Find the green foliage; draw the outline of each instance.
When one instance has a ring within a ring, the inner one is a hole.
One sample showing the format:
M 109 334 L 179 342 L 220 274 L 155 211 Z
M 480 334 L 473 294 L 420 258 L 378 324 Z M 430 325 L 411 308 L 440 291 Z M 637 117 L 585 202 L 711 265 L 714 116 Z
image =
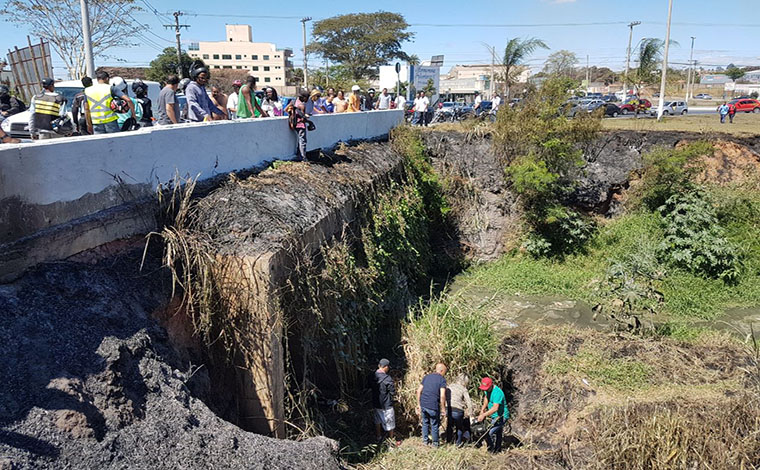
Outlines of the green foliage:
M 402 44 L 414 38 L 414 33 L 408 31 L 409 26 L 401 14 L 380 11 L 373 13 L 359 13 L 340 15 L 315 22 L 312 31 L 313 41 L 308 47 L 309 52 L 314 52 L 334 63 L 341 64 L 347 68 L 352 79 L 357 80 L 364 78 L 370 79 L 378 77 L 378 67 L 397 59 L 406 60 L 407 56 L 402 50 Z
M 665 40 L 654 38 L 646 38 L 641 41 L 637 59 L 635 60 L 638 64 L 637 68 L 629 72 L 627 80 L 640 88 L 645 85 L 650 85 L 655 83 L 660 80 L 660 75 L 658 67 L 660 66 L 665 45 Z M 671 40 L 670 45 L 677 45 L 677 42 Z
M 428 80 L 425 86 L 422 91 L 424 91 L 426 95 L 431 97 L 436 94 L 436 88 L 435 88 L 433 79 L 428 79 Z
M 349 68 L 340 64 L 338 65 L 330 65 L 326 74 L 324 67 L 316 68 L 309 71 L 309 81 L 310 86 L 320 86 L 326 89 L 330 87 L 336 90 L 342 90 L 348 93 L 353 85 L 357 84 L 365 90 L 369 88 L 369 81 L 364 79 L 358 80 L 354 79 Z
M 563 256 L 567 254 L 583 250 L 586 244 L 594 233 L 594 224 L 591 219 L 572 209 L 559 205 L 547 206 L 542 207 L 541 217 L 536 219 L 529 219 L 533 226 L 534 232 L 529 235 L 523 247 L 527 252 L 535 257 L 550 256 Z
M 547 59 L 544 65 L 542 72 L 547 75 L 568 76 L 573 76 L 575 66 L 578 62 L 578 58 L 573 52 L 565 50 L 561 50 L 551 54 Z
M 742 69 L 735 67 L 728 67 L 725 72 L 725 74 L 735 82 L 739 79 L 745 76 L 745 71 Z
M 515 83 L 519 73 L 518 66 L 524 64 L 528 57 L 539 48 L 548 49 L 548 47 L 544 41 L 536 38 L 527 38 L 523 39 L 517 38 L 512 38 L 507 43 L 502 60 L 503 71 L 499 79 L 505 83 L 509 89 Z
M 545 364 L 545 370 L 550 374 L 562 376 L 567 375 L 585 376 L 598 385 L 609 387 L 618 390 L 628 391 L 640 389 L 647 387 L 653 370 L 649 365 L 625 357 L 621 358 L 612 358 L 599 350 L 584 348 L 576 355 L 555 360 Z
M 726 238 L 725 233 L 718 221 L 716 212 L 707 195 L 697 190 L 671 196 L 658 211 L 662 214 L 665 228 L 665 237 L 658 249 L 659 256 L 673 265 L 687 270 L 695 274 L 723 280 L 728 283 L 736 283 L 740 273 L 739 257 L 735 246 Z
M 664 204 L 672 196 L 690 190 L 694 187 L 693 178 L 702 171 L 702 166 L 698 160 L 701 156 L 713 153 L 713 148 L 711 144 L 705 141 L 697 141 L 676 149 L 660 147 L 653 150 L 644 156 L 644 169 L 641 176 L 642 183 L 639 192 L 638 197 L 648 209 L 655 210 Z
M 164 83 L 168 75 L 174 74 L 178 74 L 178 67 L 177 50 L 173 47 L 167 47 L 155 59 L 150 62 L 150 67 L 146 73 L 146 79 Z M 186 77 L 189 76 L 189 68 L 196 59 L 191 58 L 186 52 L 182 52 L 181 57 L 182 76 Z

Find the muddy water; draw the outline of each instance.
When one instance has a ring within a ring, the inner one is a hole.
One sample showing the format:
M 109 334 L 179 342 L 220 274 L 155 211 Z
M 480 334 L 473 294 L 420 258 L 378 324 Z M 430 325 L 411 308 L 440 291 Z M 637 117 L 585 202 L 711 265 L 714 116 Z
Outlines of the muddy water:
M 489 318 L 493 318 L 498 329 L 510 329 L 526 324 L 567 325 L 606 331 L 610 325 L 604 316 L 593 317 L 592 306 L 585 302 L 571 299 L 561 296 L 519 295 L 509 294 L 492 289 L 468 284 L 460 280 L 455 280 L 449 288 L 449 292 L 470 308 L 485 311 Z M 725 314 L 712 320 L 700 320 L 688 322 L 690 326 L 728 332 L 744 337 L 751 334 L 751 324 L 757 336 L 760 331 L 760 307 L 753 308 L 736 308 L 728 309 Z M 658 318 L 653 321 L 657 324 L 668 322 L 668 318 Z

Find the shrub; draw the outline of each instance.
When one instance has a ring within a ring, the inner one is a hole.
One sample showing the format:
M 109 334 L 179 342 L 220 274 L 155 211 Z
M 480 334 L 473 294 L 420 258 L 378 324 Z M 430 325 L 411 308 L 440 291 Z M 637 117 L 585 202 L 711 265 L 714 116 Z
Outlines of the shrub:
M 660 258 L 695 274 L 723 280 L 729 283 L 737 282 L 739 275 L 740 264 L 736 248 L 725 236 L 723 228 L 719 225 L 715 209 L 711 204 L 707 196 L 702 191 L 692 191 L 673 195 L 658 210 L 662 216 L 665 229 L 665 238 L 658 248 Z
M 672 196 L 694 188 L 693 177 L 703 169 L 697 160 L 700 156 L 712 153 L 713 149 L 712 145 L 704 141 L 697 141 L 677 149 L 659 147 L 644 156 L 644 169 L 641 175 L 642 183 L 639 193 L 639 198 L 644 205 L 651 210 L 655 210 L 664 204 Z

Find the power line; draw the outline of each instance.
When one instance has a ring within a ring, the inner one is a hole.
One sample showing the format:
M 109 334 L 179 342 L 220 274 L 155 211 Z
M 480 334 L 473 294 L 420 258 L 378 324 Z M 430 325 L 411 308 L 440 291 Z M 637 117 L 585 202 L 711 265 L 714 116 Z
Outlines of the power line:
M 146 0 L 141 0 L 156 17 L 163 22 L 167 22 L 171 21 L 170 17 L 162 14 L 151 4 Z

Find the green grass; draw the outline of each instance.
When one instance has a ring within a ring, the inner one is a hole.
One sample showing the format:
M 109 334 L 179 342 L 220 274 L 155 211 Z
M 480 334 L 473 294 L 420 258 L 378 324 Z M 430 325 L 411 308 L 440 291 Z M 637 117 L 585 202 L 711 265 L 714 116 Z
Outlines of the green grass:
M 606 270 L 611 263 L 630 257 L 649 257 L 663 237 L 657 214 L 642 211 L 625 215 L 603 224 L 590 242 L 586 253 L 569 256 L 563 259 L 537 259 L 518 252 L 509 253 L 497 262 L 474 267 L 462 277 L 463 284 L 483 287 L 511 295 L 557 295 L 594 304 L 602 300 L 593 286 L 604 278 Z M 663 314 L 682 319 L 714 319 L 729 308 L 759 306 L 760 300 L 760 236 L 760 196 L 753 191 L 715 190 L 719 213 L 725 213 L 721 221 L 726 228 L 728 238 L 741 247 L 743 268 L 737 285 L 728 285 L 719 280 L 705 278 L 681 270 L 662 268 L 665 275 L 655 286 L 664 294 Z
M 725 133 L 740 136 L 750 136 L 760 134 L 760 114 L 737 113 L 733 124 L 721 124 L 717 112 L 715 114 L 665 117 L 660 121 L 651 118 L 629 119 L 603 119 L 602 128 L 608 130 L 660 131 L 671 131 L 692 132 L 708 134 L 713 133 Z
M 544 366 L 547 373 L 560 376 L 573 375 L 589 378 L 596 386 L 602 385 L 618 390 L 635 390 L 645 388 L 648 384 L 652 371 L 650 366 L 641 362 L 627 358 L 610 358 L 601 352 L 594 350 L 584 350 L 573 356 L 568 356 L 549 362 Z

